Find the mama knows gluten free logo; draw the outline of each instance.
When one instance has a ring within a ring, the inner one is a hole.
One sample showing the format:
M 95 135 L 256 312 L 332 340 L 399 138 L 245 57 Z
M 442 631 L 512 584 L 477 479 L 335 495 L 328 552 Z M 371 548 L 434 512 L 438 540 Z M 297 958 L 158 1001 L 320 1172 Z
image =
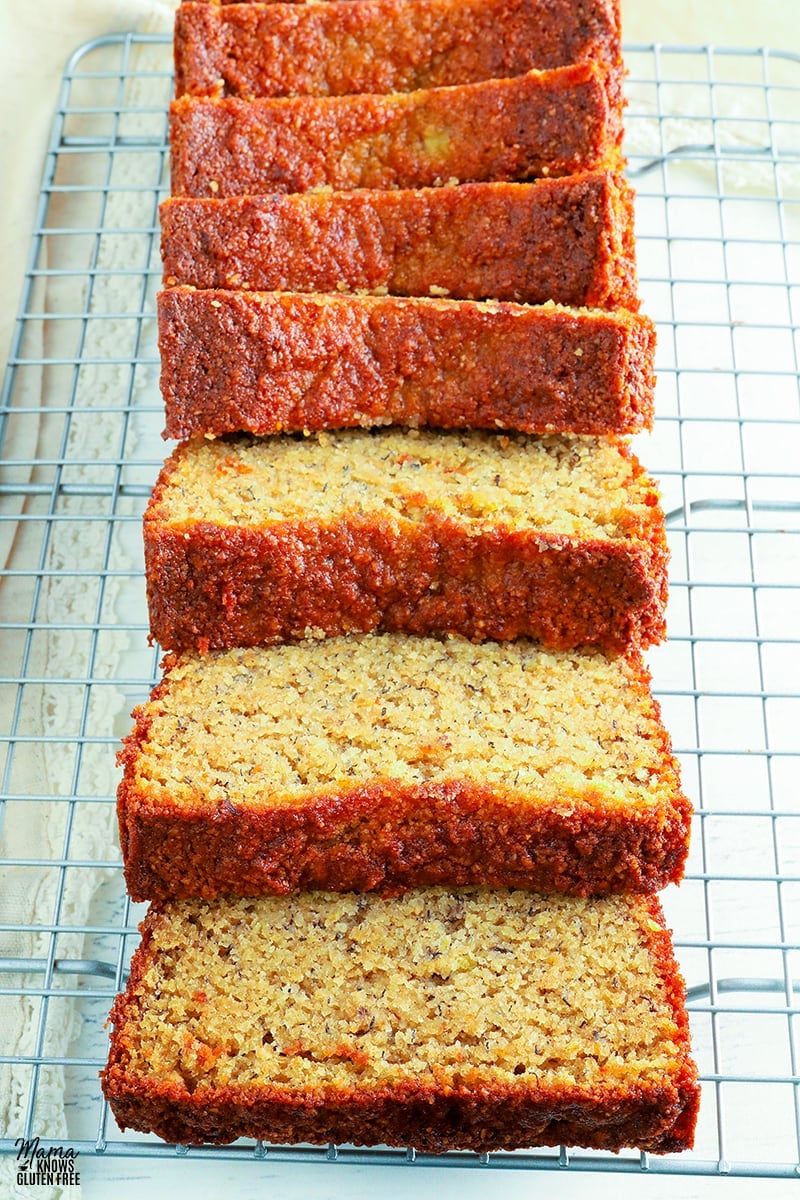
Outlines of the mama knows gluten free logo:
M 29 1140 L 18 1138 L 15 1143 L 17 1154 L 17 1173 L 16 1177 L 18 1186 L 57 1186 L 64 1187 L 80 1185 L 80 1173 L 77 1168 L 78 1151 L 70 1147 L 57 1145 L 41 1148 L 39 1136 Z

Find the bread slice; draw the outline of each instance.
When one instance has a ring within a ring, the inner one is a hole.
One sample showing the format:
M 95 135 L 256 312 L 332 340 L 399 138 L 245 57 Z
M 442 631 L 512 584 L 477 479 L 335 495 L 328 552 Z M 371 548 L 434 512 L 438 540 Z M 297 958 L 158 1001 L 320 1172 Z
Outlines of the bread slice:
M 663 515 L 655 488 L 626 447 L 612 440 L 491 434 L 351 430 L 302 438 L 238 439 L 183 444 L 166 462 L 145 515 L 145 558 L 152 634 L 166 650 L 209 649 L 374 629 L 420 633 L 460 633 L 476 639 L 532 636 L 557 649 L 590 644 L 613 650 L 660 640 L 663 635 L 667 556 Z
M 161 386 L 166 408 L 166 437 L 178 439 L 200 434 L 304 432 L 353 426 L 398 425 L 516 429 L 526 432 L 633 433 L 650 427 L 653 417 L 655 329 L 649 318 L 622 310 L 616 312 L 416 298 L 239 292 L 177 288 L 161 292 L 158 298 Z
M 170 113 L 171 181 L 173 196 L 218 197 L 301 192 L 323 188 L 416 188 L 463 181 L 523 180 L 541 176 L 561 176 L 587 169 L 618 166 L 622 130 L 621 103 L 609 99 L 605 70 L 593 62 L 542 72 L 536 71 L 514 78 L 400 94 L 246 100 L 184 97 L 172 103 Z
M 619 73 L 621 64 L 618 0 L 506 0 L 364 0 L 356 4 L 345 1 L 320 4 L 238 4 L 221 7 L 204 3 L 184 3 L 176 12 L 174 44 L 176 95 L 227 95 L 245 98 L 285 95 L 342 95 L 363 92 L 386 93 L 477 82 L 590 60 L 606 62 Z
M 464 640 L 371 634 L 171 658 L 149 702 L 134 712 L 136 724 L 119 759 L 126 769 L 118 791 L 118 813 L 128 889 L 133 900 L 288 892 L 307 888 L 396 891 L 424 884 L 486 883 L 583 894 L 628 890 L 651 891 L 680 880 L 687 852 L 691 813 L 640 656 L 608 658 L 598 653 L 548 652 L 527 641 L 474 644 Z
M 266 291 L 351 292 L 519 301 L 535 304 L 551 301 L 574 306 L 637 309 L 631 190 L 620 176 L 601 171 L 530 183 L 475 183 L 419 190 L 375 190 L 223 199 L 170 199 L 161 204 L 162 252 L 165 284 Z
M 615 1150 L 629 1146 L 658 1153 L 691 1147 L 698 1103 L 697 1073 L 691 1058 L 683 986 L 656 898 L 629 896 L 584 899 L 468 888 L 419 890 L 389 901 L 370 895 L 315 893 L 278 898 L 177 901 L 149 910 L 126 990 L 113 1004 L 111 1050 L 102 1085 L 118 1123 L 180 1143 L 229 1142 L 243 1135 L 273 1142 L 390 1144 L 437 1152 L 453 1149 L 483 1151 L 563 1144 Z

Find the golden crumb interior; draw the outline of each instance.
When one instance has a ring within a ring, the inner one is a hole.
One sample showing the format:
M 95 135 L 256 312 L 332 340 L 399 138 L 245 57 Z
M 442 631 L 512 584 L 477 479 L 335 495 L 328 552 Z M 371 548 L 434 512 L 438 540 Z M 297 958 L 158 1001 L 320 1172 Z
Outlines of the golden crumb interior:
M 320 794 L 388 780 L 407 786 L 472 781 L 522 803 L 547 803 L 568 813 L 575 798 L 600 807 L 666 805 L 680 792 L 666 737 L 638 659 L 609 658 L 599 653 L 548 652 L 527 641 L 473 644 L 466 640 L 366 634 L 270 647 L 240 649 L 178 660 L 168 674 L 167 685 L 137 714 L 147 730 L 132 767 L 139 790 L 157 803 L 219 806 L 223 801 L 251 807 L 289 805 Z
M 179 454 L 158 504 L 157 516 L 173 523 L 209 521 L 225 525 L 261 526 L 283 521 L 318 519 L 324 521 L 378 511 L 397 519 L 421 521 L 430 513 L 466 521 L 478 528 L 499 523 L 515 529 L 532 528 L 555 534 L 611 539 L 628 536 L 652 522 L 653 486 L 613 439 L 550 435 L 541 437 L 480 432 L 442 434 L 436 431 L 383 429 L 379 431 L 351 430 L 300 437 L 207 441 L 185 447 Z
M 468 1084 L 475 1068 L 484 1082 L 601 1087 L 662 1085 L 680 1060 L 679 1035 L 652 947 L 656 925 L 642 899 L 632 896 L 580 899 L 503 890 L 424 889 L 387 901 L 374 896 L 321 894 L 212 902 L 178 901 L 162 911 L 119 1038 L 130 1070 L 197 1090 L 233 1084 L 327 1090 L 412 1083 Z

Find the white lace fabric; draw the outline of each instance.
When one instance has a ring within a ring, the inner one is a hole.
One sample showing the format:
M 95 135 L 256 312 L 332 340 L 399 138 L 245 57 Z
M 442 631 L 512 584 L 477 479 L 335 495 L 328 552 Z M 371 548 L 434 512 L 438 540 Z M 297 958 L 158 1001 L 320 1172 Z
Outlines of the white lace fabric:
M 101 571 L 129 571 L 137 551 L 138 527 L 102 519 L 112 513 L 112 495 L 80 494 L 83 485 L 114 485 L 117 472 L 92 461 L 133 454 L 139 437 L 135 412 L 129 420 L 122 410 L 128 401 L 153 403 L 155 374 L 97 361 L 95 365 L 19 367 L 11 400 L 20 415 L 9 418 L 3 449 L 8 482 L 45 486 L 24 499 L 21 522 L 0 521 L 0 565 L 6 570 L 44 573 L 4 576 L 0 585 L 0 610 L 5 623 L 35 623 L 31 629 L 0 630 L 0 673 L 25 678 L 25 685 L 0 688 L 0 727 L 15 740 L 0 750 L 3 791 L 20 799 L 7 802 L 0 827 L 0 858 L 56 863 L 61 859 L 99 863 L 120 858 L 112 797 L 117 783 L 114 744 L 80 741 L 81 733 L 113 738 L 128 720 L 129 698 L 113 684 L 133 635 L 114 626 L 130 603 L 131 578 Z M 51 236 L 43 239 L 38 269 L 70 269 L 75 275 L 37 277 L 27 310 L 45 314 L 88 313 L 89 320 L 28 320 L 20 358 L 50 360 L 74 357 L 81 344 L 85 359 L 117 361 L 133 351 L 137 321 L 104 315 L 140 312 L 142 275 L 112 273 L 143 265 L 152 239 L 115 235 L 113 231 L 152 225 L 154 192 L 125 189 L 154 186 L 154 155 L 116 154 L 101 236 Z M 111 872 L 98 867 L 61 869 L 54 865 L 0 866 L 0 924 L 18 927 L 0 935 L 0 957 L 37 960 L 84 958 L 86 951 L 84 933 L 59 933 L 51 946 L 51 926 L 81 927 L 87 923 L 93 896 Z M 68 1056 L 82 1019 L 75 1000 L 53 996 L 43 1014 L 40 996 L 0 996 L 0 1054 Z M 38 1068 L 33 1132 L 44 1138 L 68 1141 L 64 1070 L 44 1064 Z M 24 1131 L 31 1093 L 32 1066 L 0 1063 L 0 1135 L 13 1138 Z M 93 225 L 104 194 L 58 192 L 51 197 L 46 226 L 72 230 Z M 126 135 L 152 131 L 155 117 L 134 110 L 164 103 L 164 82 L 139 78 L 128 81 L 123 98 Z M 58 182 L 81 185 L 102 183 L 107 156 L 77 155 L 60 161 Z M 150 32 L 170 30 L 171 4 L 127 3 L 128 27 Z M 77 1195 L 76 1189 L 16 1187 L 16 1160 L 0 1158 L 0 1195 L 48 1198 Z M 4 987 L 41 988 L 44 972 L 0 976 Z M 103 51 L 95 51 L 90 70 L 118 70 L 121 51 L 113 46 L 103 64 Z M 154 320 L 142 322 L 140 348 L 155 346 Z M 1 495 L 0 514 L 20 512 L 19 495 Z M 116 500 L 114 515 L 135 512 L 135 501 Z M 138 49 L 133 46 L 128 69 L 135 75 Z M 90 286 L 87 271 L 93 263 L 101 270 Z M 77 680 L 112 680 L 88 689 Z M 74 385 L 73 414 L 58 413 L 69 403 Z M 67 485 L 52 502 L 55 481 Z M 81 116 L 73 118 L 72 133 L 80 133 Z M 63 459 L 64 467 L 34 464 Z M 73 794 L 88 800 L 63 803 Z M 88 104 L 85 88 L 77 103 Z

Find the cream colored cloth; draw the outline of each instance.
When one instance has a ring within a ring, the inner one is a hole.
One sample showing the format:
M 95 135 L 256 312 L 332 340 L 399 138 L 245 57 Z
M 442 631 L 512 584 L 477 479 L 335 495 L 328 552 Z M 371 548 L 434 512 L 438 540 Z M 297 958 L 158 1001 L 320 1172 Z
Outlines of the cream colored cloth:
M 64 63 L 75 47 L 92 36 L 131 29 L 169 32 L 173 4 L 139 0 L 47 4 L 4 4 L 0 9 L 0 46 L 14 51 L 12 62 L 4 64 L 2 115 L 3 179 L 15 183 L 5 188 L 6 215 L 0 259 L 6 283 L 2 306 L 2 341 L 8 341 L 28 254 L 42 166 Z M 93 675 L 114 679 L 131 640 L 123 630 L 105 633 L 94 654 L 91 639 L 80 631 L 96 620 L 96 581 L 69 574 L 43 578 L 37 602 L 37 620 L 44 625 L 63 622 L 79 626 L 75 631 L 50 631 L 34 637 L 25 677 L 78 678 Z M 65 740 L 15 744 L 10 792 L 56 798 L 70 793 L 77 759 L 67 731 L 80 729 L 83 721 L 84 688 L 26 684 L 14 733 Z M 108 874 L 100 869 L 68 872 L 60 910 L 54 910 L 60 882 L 54 867 L 0 868 L 0 923 L 85 925 L 95 891 Z M 75 496 L 58 499 L 59 522 L 53 523 L 43 565 L 49 570 L 101 567 L 105 556 L 106 522 L 81 519 L 104 511 L 96 496 Z M 59 859 L 64 852 L 69 806 L 55 800 L 10 802 L 0 834 L 0 856 Z M 75 804 L 69 834 L 70 857 L 94 862 L 119 858 L 113 809 L 108 804 Z M 0 1054 L 30 1055 L 36 1052 L 42 1000 L 30 994 L 21 999 L 0 996 Z M 63 415 L 40 416 L 9 424 L 4 456 L 9 459 L 58 458 L 65 426 Z M 119 444 L 120 419 L 115 413 L 101 413 L 72 423 L 66 448 L 67 459 L 104 458 Z M 68 1141 L 64 1109 L 65 1079 L 61 1069 L 43 1065 L 38 1078 L 34 1134 Z M 129 369 L 88 366 L 79 373 L 75 403 L 81 411 L 124 403 Z M 0 1134 L 16 1137 L 24 1126 L 31 1081 L 30 1067 L 0 1065 Z M 63 406 L 67 399 L 63 372 L 27 369 L 19 372 L 13 398 L 16 407 Z M 9 521 L 0 525 L 0 565 L 30 569 L 42 553 L 42 523 L 34 520 L 15 531 Z M 86 744 L 80 762 L 80 793 L 92 796 L 111 796 L 116 783 L 113 747 Z M 24 357 L 68 357 L 76 352 L 73 322 L 31 322 Z M 53 999 L 47 1012 L 45 1054 L 69 1055 L 80 1030 L 80 1013 L 72 1001 Z M 136 311 L 142 282 L 135 276 L 99 276 L 89 306 L 91 312 Z M 113 685 L 94 689 L 86 722 L 90 732 L 114 736 L 116 716 L 127 719 L 128 699 Z M 73 279 L 39 279 L 30 308 L 46 312 L 81 307 Z M 85 238 L 49 238 L 40 266 L 85 270 L 90 249 Z M 87 326 L 86 357 L 114 358 L 131 325 L 106 319 Z M 8 577 L 0 586 L 0 610 L 7 621 L 28 621 L 33 599 L 32 579 Z M 19 932 L 0 934 L 0 956 L 45 959 L 50 935 Z M 139 196 L 121 187 L 108 201 L 106 224 L 111 228 L 147 224 L 135 207 Z M 69 228 L 91 223 L 80 210 L 86 199 L 80 193 L 53 195 L 48 223 Z M 15 1160 L 0 1160 L 0 1195 L 57 1198 L 61 1188 L 17 1188 Z M 152 161 L 142 165 L 136 155 L 123 155 L 115 166 L 115 184 L 152 184 Z M 98 243 L 98 267 L 129 269 L 125 240 L 109 236 Z M 25 634 L 7 630 L 0 638 L 2 673 L 18 672 Z M 122 600 L 124 580 L 110 577 L 105 584 L 104 619 L 112 625 Z M 77 959 L 86 954 L 82 935 L 59 935 L 56 956 Z M 132 564 L 123 537 L 114 536 L 109 566 L 126 570 Z M 0 700 L 2 731 L 9 730 L 17 695 L 7 690 Z M 145 82 L 132 82 L 126 103 L 153 103 Z M 70 482 L 96 481 L 96 468 L 70 467 Z M 43 977 L 4 975 L 2 983 L 38 987 Z M 0 497 L 3 512 L 17 512 L 18 498 Z M 119 57 L 111 53 L 107 64 L 94 59 L 92 66 L 114 70 Z M 152 351 L 154 330 L 150 321 L 142 332 Z M 12 467 L 13 480 L 32 478 L 31 472 Z M 24 505 L 29 517 L 43 510 L 32 500 Z M 136 436 L 135 421 L 125 440 L 130 453 Z
M 0 300 L 0 356 L 5 361 L 28 254 L 45 153 L 64 66 L 71 52 L 85 41 L 105 34 L 138 30 L 170 32 L 175 0 L 0 0 L 0 177 L 3 181 L 3 214 L 0 223 L 0 278 L 4 283 Z

